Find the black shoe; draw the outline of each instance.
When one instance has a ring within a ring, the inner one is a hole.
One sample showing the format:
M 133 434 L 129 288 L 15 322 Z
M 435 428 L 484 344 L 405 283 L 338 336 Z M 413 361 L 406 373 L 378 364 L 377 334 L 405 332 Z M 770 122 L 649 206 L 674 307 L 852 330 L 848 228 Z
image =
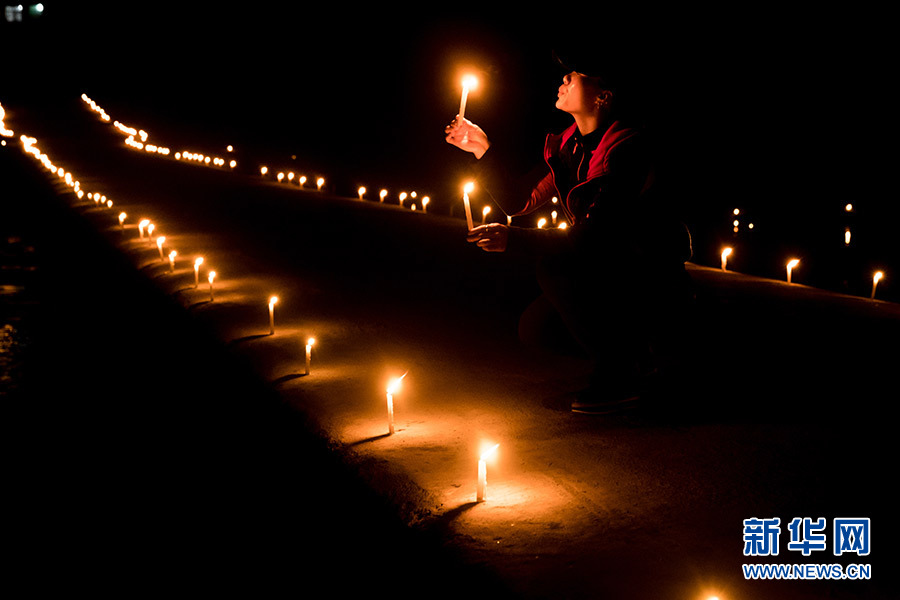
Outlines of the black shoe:
M 627 385 L 618 385 L 612 384 L 608 386 L 594 385 L 576 394 L 576 398 L 571 404 L 572 412 L 583 414 L 606 415 L 620 413 L 633 407 L 640 399 L 641 394 L 637 384 Z

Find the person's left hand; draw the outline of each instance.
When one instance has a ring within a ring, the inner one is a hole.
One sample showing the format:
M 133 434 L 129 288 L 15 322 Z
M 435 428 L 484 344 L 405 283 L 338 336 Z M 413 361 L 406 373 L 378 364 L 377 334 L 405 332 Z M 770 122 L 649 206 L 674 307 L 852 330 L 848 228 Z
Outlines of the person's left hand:
M 505 225 L 498 223 L 488 223 L 474 228 L 468 232 L 467 242 L 475 243 L 482 249 L 489 252 L 505 252 L 508 242 L 509 228 Z

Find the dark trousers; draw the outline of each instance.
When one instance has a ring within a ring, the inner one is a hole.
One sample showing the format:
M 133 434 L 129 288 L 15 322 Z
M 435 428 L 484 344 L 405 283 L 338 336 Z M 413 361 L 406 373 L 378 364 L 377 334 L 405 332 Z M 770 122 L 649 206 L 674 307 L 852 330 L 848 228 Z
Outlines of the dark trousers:
M 612 261 L 587 260 L 573 252 L 541 257 L 536 264 L 537 281 L 543 293 L 522 313 L 519 324 L 519 336 L 523 342 L 537 345 L 554 352 L 585 355 L 594 362 L 594 378 L 597 383 L 633 378 L 653 368 L 653 352 L 666 344 L 671 345 L 681 323 L 688 291 L 683 264 L 667 269 L 650 267 L 636 260 Z

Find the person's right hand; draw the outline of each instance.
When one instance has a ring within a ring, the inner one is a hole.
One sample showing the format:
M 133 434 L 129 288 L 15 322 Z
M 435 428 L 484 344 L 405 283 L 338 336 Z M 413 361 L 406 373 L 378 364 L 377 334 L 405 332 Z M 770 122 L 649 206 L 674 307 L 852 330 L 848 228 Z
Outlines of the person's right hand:
M 477 125 L 465 118 L 460 119 L 457 117 L 445 129 L 446 136 L 445 140 L 449 143 L 465 151 L 473 153 L 479 160 L 488 149 L 490 145 L 487 136 L 481 128 Z

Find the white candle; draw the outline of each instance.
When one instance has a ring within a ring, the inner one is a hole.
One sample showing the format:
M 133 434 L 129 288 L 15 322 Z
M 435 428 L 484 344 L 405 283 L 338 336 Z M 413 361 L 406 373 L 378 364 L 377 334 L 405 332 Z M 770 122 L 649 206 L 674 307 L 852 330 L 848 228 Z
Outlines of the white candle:
M 489 456 L 494 453 L 500 444 L 496 444 L 481 455 L 478 462 L 478 474 L 476 499 L 479 503 L 485 501 L 486 497 L 487 469 L 486 461 Z
M 727 260 L 728 256 L 732 253 L 732 248 L 726 247 L 721 254 L 721 269 L 725 272 L 727 265 Z
M 399 204 L 402 208 L 404 202 L 407 197 L 407 193 L 402 191 L 399 195 Z
M 321 190 L 325 182 L 324 178 L 319 177 L 316 182 L 317 188 L 317 190 Z
M 462 83 L 462 88 L 460 104 L 458 117 L 460 122 L 464 119 L 468 95 L 469 91 L 477 86 L 477 79 L 471 75 L 463 76 Z
M 145 227 L 146 229 L 150 223 L 148 219 L 144 219 L 139 222 L 138 226 L 139 232 L 139 238 L 143 239 Z
M 315 338 L 308 338 L 305 349 L 306 351 L 305 374 L 308 375 L 310 374 L 311 354 L 311 348 L 315 342 Z
M 483 209 L 482 214 L 482 224 L 486 223 L 486 219 L 487 215 L 491 212 L 491 207 L 486 205 Z
M 161 259 L 162 260 L 166 259 L 163 253 L 163 245 L 167 237 L 163 236 L 159 236 L 156 241 L 157 245 Z
M 875 295 L 876 288 L 878 283 L 883 277 L 883 272 L 879 271 L 874 274 L 871 294 L 870 298 L 874 299 Z
M 170 251 L 170 252 L 168 256 L 170 263 L 170 272 L 174 272 L 175 257 L 177 256 L 177 251 L 175 250 Z
M 274 325 L 274 306 L 278 301 L 278 296 L 272 296 L 269 300 L 268 305 L 269 311 L 270 331 L 270 335 L 275 334 Z
M 152 234 L 155 228 L 155 226 L 152 222 L 147 225 L 147 233 L 148 243 L 153 243 L 151 242 L 152 238 Z
M 422 200 L 422 208 L 423 212 L 427 212 L 427 206 L 430 201 L 430 197 L 429 196 L 425 196 Z
M 799 264 L 799 259 L 792 259 L 787 263 L 786 267 L 787 279 L 787 283 L 791 283 L 792 270 Z
M 407 373 L 404 373 L 401 377 L 391 381 L 387 388 L 386 393 L 387 407 L 389 430 L 389 435 L 393 434 L 395 430 L 394 425 L 394 417 L 393 396 L 398 390 L 403 379 Z
M 216 272 L 211 270 L 208 274 L 208 278 L 210 295 L 210 302 L 214 301 L 213 283 L 216 276 Z
M 849 228 L 850 227 L 846 228 L 845 227 L 845 231 L 844 238 L 845 246 L 849 246 L 851 238 L 851 232 Z
M 199 266 L 203 263 L 204 259 L 201 257 L 197 257 L 194 262 L 195 284 L 195 290 L 199 285 Z
M 364 196 L 366 192 L 366 188 L 362 186 L 358 188 L 358 194 L 359 200 L 364 200 Z
M 473 190 L 474 186 L 474 182 L 467 182 L 464 187 L 463 199 L 468 229 L 471 231 L 474 227 L 469 199 L 469 192 Z
M 551 221 L 553 225 L 556 225 L 557 223 L 557 215 L 559 214 L 555 210 L 551 212 Z
M 120 212 L 118 218 L 121 230 L 124 234 L 124 223 L 128 215 L 124 212 Z

